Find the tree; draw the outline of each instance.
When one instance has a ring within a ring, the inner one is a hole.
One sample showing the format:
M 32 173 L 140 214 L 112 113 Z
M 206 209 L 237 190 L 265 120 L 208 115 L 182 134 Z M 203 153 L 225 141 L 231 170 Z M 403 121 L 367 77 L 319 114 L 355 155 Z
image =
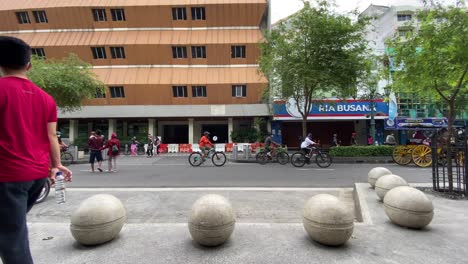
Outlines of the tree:
M 450 6 L 446 7 L 431 1 L 424 10 L 419 11 L 417 15 L 419 23 L 418 32 L 409 33 L 403 38 L 394 39 L 387 44 L 394 49 L 395 64 L 401 66 L 394 73 L 394 87 L 397 91 L 410 92 L 426 98 L 442 102 L 448 109 L 447 117 L 450 136 L 453 137 L 453 124 L 458 110 L 467 108 L 466 104 L 468 91 L 467 84 L 468 58 L 468 12 L 462 7 L 465 1 L 459 1 L 457 6 Z M 448 167 L 449 188 L 451 192 L 453 187 L 452 166 L 449 158 Z M 447 144 L 447 151 L 451 154 L 451 145 Z
M 265 32 L 265 41 L 260 43 L 261 53 L 259 61 L 261 70 L 270 81 L 269 86 L 270 94 L 293 99 L 302 118 L 302 133 L 304 137 L 307 133 L 306 128 L 308 115 L 312 107 L 312 101 L 332 96 L 344 97 L 354 94 L 359 77 L 365 69 L 365 62 L 364 57 L 367 50 L 367 46 L 362 34 L 366 23 L 365 19 L 354 22 L 347 16 L 333 13 L 330 7 L 329 1 L 317 0 L 313 8 L 308 2 L 304 2 L 304 8 L 269 32 Z M 278 87 L 279 91 L 273 91 Z
M 105 86 L 96 79 L 96 75 L 92 71 L 90 65 L 82 61 L 75 54 L 71 54 L 63 59 L 51 59 L 45 60 L 39 57 L 33 55 L 32 64 L 33 66 L 28 73 L 28 77 L 37 85 L 43 89 L 53 97 L 62 111 L 72 111 L 80 109 L 83 100 L 93 98 L 97 92 L 102 92 Z

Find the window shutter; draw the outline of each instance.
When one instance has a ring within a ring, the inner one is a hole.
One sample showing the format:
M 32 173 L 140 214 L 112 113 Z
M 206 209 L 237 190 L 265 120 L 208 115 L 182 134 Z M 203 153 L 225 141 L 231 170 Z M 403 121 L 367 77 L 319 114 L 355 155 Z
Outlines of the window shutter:
M 242 88 L 242 96 L 245 97 L 246 97 L 246 85 L 243 85 Z
M 188 97 L 187 90 L 187 86 L 183 86 L 183 93 L 184 91 L 183 97 Z
M 233 85 L 232 88 L 232 97 L 236 97 L 236 86 Z
M 176 97 L 177 97 L 177 87 L 175 86 L 171 87 L 173 88 L 173 96 Z

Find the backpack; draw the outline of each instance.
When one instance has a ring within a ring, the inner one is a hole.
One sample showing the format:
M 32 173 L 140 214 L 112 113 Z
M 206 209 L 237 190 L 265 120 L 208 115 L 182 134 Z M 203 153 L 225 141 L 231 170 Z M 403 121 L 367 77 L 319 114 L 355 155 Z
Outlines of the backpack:
M 119 148 L 118 150 L 117 144 L 113 143 L 115 144 L 112 145 L 111 152 L 113 155 L 117 155 L 119 152 Z

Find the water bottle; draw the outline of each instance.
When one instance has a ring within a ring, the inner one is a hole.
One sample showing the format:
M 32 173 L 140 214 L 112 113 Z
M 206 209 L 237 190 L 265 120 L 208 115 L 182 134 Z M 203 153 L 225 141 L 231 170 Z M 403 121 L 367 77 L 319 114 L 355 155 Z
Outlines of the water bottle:
M 66 192 L 65 179 L 62 173 L 63 172 L 57 172 L 55 182 L 55 196 L 57 204 L 61 204 L 65 203 L 66 199 Z

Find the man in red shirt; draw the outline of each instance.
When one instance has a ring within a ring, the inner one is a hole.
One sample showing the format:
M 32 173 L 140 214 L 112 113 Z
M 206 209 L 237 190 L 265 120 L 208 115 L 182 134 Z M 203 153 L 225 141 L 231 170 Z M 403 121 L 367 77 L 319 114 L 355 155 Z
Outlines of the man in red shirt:
M 26 43 L 19 39 L 11 37 L 0 36 L 0 85 L 0 124 L 1 130 L 0 139 L 0 257 L 4 264 L 33 264 L 29 246 L 26 216 L 40 193 L 51 168 L 51 177 L 55 177 L 55 172 L 62 171 L 67 181 L 71 181 L 72 172 L 62 165 L 60 159 L 60 149 L 56 133 L 57 121 L 57 109 L 53 98 L 26 78 L 26 72 L 30 69 L 31 49 Z
M 214 144 L 210 141 L 208 137 L 210 133 L 207 131 L 205 131 L 203 136 L 201 138 L 199 142 L 199 147 L 203 154 L 203 158 L 205 158 L 211 149 L 213 148 Z

